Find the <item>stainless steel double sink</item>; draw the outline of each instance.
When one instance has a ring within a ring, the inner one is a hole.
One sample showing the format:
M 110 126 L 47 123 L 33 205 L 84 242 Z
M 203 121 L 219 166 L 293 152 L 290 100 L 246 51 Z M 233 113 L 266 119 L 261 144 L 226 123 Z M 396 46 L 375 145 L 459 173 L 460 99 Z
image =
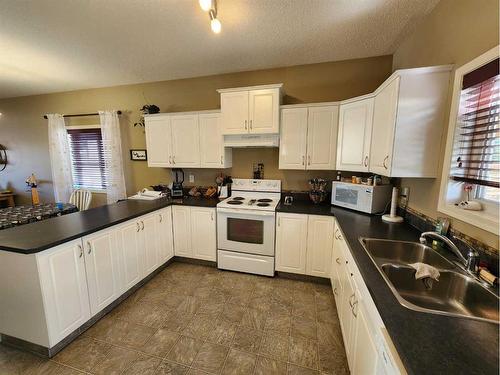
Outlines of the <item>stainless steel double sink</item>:
M 418 311 L 487 321 L 499 324 L 499 299 L 497 295 L 485 287 L 474 277 L 470 275 L 432 248 L 422 244 L 413 242 L 365 238 L 360 238 L 360 242 L 375 264 L 381 274 L 400 304 L 410 309 Z M 433 281 L 431 287 L 415 279 L 415 270 L 408 265 L 417 262 L 426 263 L 440 270 L 439 281 Z

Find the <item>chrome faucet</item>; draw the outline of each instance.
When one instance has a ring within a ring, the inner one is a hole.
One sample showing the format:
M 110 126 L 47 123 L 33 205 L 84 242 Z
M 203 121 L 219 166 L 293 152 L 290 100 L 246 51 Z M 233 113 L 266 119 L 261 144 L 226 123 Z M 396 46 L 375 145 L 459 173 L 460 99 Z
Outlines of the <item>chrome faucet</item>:
M 479 270 L 479 263 L 480 257 L 478 252 L 473 248 L 471 244 L 464 240 L 455 236 L 454 237 L 455 239 L 460 241 L 467 246 L 468 250 L 467 258 L 463 256 L 458 248 L 451 240 L 446 237 L 435 232 L 423 232 L 420 237 L 420 243 L 425 244 L 427 243 L 426 237 L 435 239 L 444 242 L 451 251 L 458 257 L 465 268 L 467 272 L 468 272 L 476 276 Z

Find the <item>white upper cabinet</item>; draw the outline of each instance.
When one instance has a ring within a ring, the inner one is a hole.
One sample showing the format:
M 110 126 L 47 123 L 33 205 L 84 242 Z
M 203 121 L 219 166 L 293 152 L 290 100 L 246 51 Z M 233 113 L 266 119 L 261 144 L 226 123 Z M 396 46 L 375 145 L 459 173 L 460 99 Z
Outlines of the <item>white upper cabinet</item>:
M 172 146 L 172 163 L 174 167 L 185 168 L 200 167 L 199 129 L 198 126 L 198 114 L 189 114 L 187 115 L 172 115 L 170 118 Z
M 114 229 L 106 229 L 82 238 L 84 248 L 87 279 L 91 311 L 93 316 L 103 309 L 120 296 L 122 290 L 120 281 L 118 253 L 116 242 L 116 233 Z
M 279 133 L 279 109 L 281 102 L 281 90 L 282 84 L 271 85 L 217 90 L 221 95 L 221 107 L 222 131 L 224 135 L 261 134 L 275 134 Z
M 310 107 L 298 106 L 289 106 L 281 109 L 280 159 L 279 160 L 279 169 L 324 170 L 331 170 L 335 169 L 336 150 L 337 146 L 338 116 L 338 105 L 327 105 L 321 106 L 315 105 Z
M 191 243 L 194 258 L 210 261 L 216 261 L 216 212 L 215 208 L 191 207 L 191 228 L 192 238 Z
M 263 89 L 261 90 L 253 90 L 249 91 L 249 132 L 261 134 L 268 133 L 279 133 L 279 117 L 280 95 L 280 89 Z
M 36 254 L 42 293 L 46 312 L 49 340 L 50 345 L 53 346 L 78 328 L 90 318 L 90 313 L 84 257 L 84 251 L 79 238 L 78 240 L 70 242 Z
M 440 145 L 444 122 L 451 66 L 446 66 L 399 70 L 393 73 L 375 92 L 372 137 L 370 151 L 369 171 L 378 174 L 390 177 L 414 177 L 429 178 L 436 177 L 440 156 Z
M 170 122 L 169 117 L 164 116 L 162 117 L 157 116 L 153 117 L 145 117 L 145 127 L 147 148 L 148 164 L 149 167 L 171 167 L 171 139 Z
M 368 98 L 342 103 L 339 110 L 339 123 L 337 149 L 336 169 L 341 170 L 367 172 L 369 171 L 370 155 L 370 149 L 372 134 L 373 114 L 374 100 L 372 96 Z
M 288 108 L 281 110 L 281 127 L 280 136 L 279 159 L 279 169 L 300 169 L 304 170 L 306 168 L 307 136 L 307 132 L 308 108 Z
M 307 147 L 307 169 L 312 170 L 331 170 L 335 169 L 338 122 L 338 106 L 327 106 L 323 107 L 309 107 Z
M 199 114 L 200 152 L 201 168 L 228 168 L 232 166 L 232 149 L 224 147 L 223 137 L 222 132 L 221 117 L 220 113 Z
M 221 93 L 221 115 L 223 126 L 223 134 L 244 134 L 248 133 L 248 105 L 249 107 L 248 91 L 239 91 L 233 92 Z

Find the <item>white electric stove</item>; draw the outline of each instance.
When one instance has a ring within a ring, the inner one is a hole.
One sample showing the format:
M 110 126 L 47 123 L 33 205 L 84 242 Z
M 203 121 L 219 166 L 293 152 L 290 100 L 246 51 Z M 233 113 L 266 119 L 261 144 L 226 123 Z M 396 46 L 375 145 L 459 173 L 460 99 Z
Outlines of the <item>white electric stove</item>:
M 270 276 L 274 276 L 275 238 L 275 226 L 276 222 L 275 211 L 281 196 L 281 180 L 267 180 L 233 179 L 231 196 L 218 204 L 217 209 L 218 268 Z

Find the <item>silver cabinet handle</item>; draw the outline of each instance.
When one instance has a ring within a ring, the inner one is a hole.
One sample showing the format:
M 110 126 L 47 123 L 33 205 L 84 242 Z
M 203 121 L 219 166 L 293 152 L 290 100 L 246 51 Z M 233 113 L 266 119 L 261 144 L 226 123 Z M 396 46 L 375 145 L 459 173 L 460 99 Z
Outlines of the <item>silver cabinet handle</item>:
M 175 160 L 175 156 L 176 155 L 172 156 L 172 160 L 173 164 L 176 164 Z
M 92 249 L 90 241 L 87 241 L 88 250 L 88 254 L 91 254 Z
M 251 129 L 254 127 L 252 126 L 253 120 L 251 120 L 249 122 L 250 126 L 250 130 Z
M 387 161 L 389 157 L 388 155 L 384 158 L 383 162 L 383 166 L 385 169 L 389 169 L 388 168 L 386 164 L 386 160 Z
M 169 156 L 169 164 L 172 164 L 172 156 Z
M 308 165 L 311 165 L 311 157 L 312 156 L 308 155 Z
M 247 130 L 247 120 L 244 121 L 245 130 Z
M 221 154 L 220 161 L 221 165 L 223 165 L 223 157 Z
M 337 288 L 333 288 L 335 289 L 333 291 L 335 295 L 338 295 L 338 291 Z
M 140 230 L 140 226 L 139 222 L 136 222 L 136 227 L 137 227 L 136 231 L 139 232 Z
M 341 263 L 340 258 L 336 258 L 336 264 L 337 262 L 340 266 Z
M 159 213 L 159 220 L 160 218 L 159 222 L 161 223 L 163 218 L 161 213 L 160 215 Z
M 142 225 L 141 230 L 144 230 L 144 223 L 141 219 L 141 227 Z
M 83 249 L 81 245 L 79 244 L 78 243 L 78 247 L 80 251 L 79 258 L 82 258 L 83 254 Z
M 302 155 L 302 165 L 305 165 L 305 155 Z
M 368 156 L 365 156 L 364 162 L 364 166 L 367 167 L 368 165 Z

